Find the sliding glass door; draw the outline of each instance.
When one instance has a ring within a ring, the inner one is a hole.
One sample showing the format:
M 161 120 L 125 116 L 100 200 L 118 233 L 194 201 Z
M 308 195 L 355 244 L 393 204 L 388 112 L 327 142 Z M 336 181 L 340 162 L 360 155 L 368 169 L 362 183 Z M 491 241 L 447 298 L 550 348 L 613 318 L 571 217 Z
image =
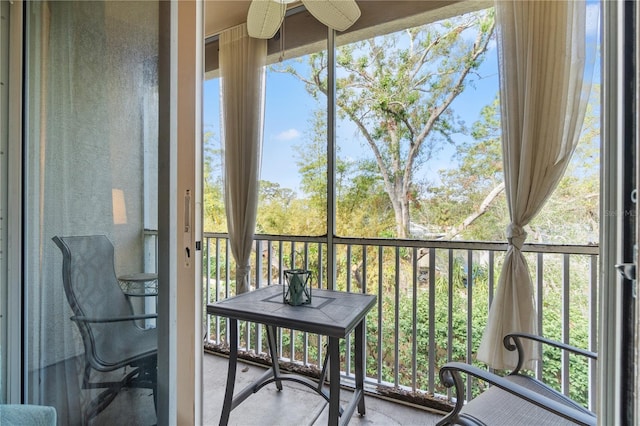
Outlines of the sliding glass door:
M 26 25 L 24 192 L 24 252 L 25 366 L 23 385 L 28 403 L 55 406 L 59 424 L 153 424 L 157 422 L 155 402 L 158 340 L 155 320 L 157 291 L 156 244 L 158 225 L 159 3 L 151 1 L 113 2 L 42 1 L 27 4 Z

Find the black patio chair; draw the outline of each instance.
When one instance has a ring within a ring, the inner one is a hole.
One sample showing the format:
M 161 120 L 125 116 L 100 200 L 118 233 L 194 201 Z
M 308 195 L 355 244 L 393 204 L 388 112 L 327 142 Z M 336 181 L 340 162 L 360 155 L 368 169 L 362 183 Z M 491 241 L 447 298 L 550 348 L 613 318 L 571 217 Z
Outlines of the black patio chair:
M 597 421 L 596 415 L 578 403 L 535 378 L 521 372 L 524 356 L 522 340 L 526 339 L 536 341 L 595 361 L 598 354 L 539 336 L 525 333 L 512 333 L 504 337 L 503 342 L 508 351 L 518 350 L 518 365 L 509 375 L 501 376 L 472 365 L 458 362 L 447 363 L 441 369 L 439 375 L 444 386 L 455 389 L 456 402 L 453 410 L 438 422 L 437 426 L 448 425 L 534 425 L 538 426 L 579 425 L 595 426 Z M 476 397 L 465 403 L 465 388 L 461 373 L 477 378 L 492 385 Z
M 114 247 L 105 235 L 90 235 L 92 236 L 53 237 L 53 240 L 63 253 L 63 264 L 62 271 L 64 290 L 73 315 L 71 319 L 77 326 L 83 340 L 85 365 L 82 384 L 83 389 L 106 389 L 93 399 L 84 416 L 85 424 L 108 406 L 114 399 L 122 388 L 147 388 L 153 391 L 154 407 L 157 403 L 157 328 L 143 329 L 136 324 L 137 320 L 156 318 L 158 314 L 135 315 L 130 302 L 120 287 L 114 268 Z M 123 375 L 121 379 L 116 373 L 106 374 L 123 368 Z M 91 382 L 92 370 L 99 372 L 96 376 Z M 96 380 L 103 375 L 104 381 Z M 113 376 L 118 377 L 114 382 Z M 130 371 L 124 367 L 131 367 Z

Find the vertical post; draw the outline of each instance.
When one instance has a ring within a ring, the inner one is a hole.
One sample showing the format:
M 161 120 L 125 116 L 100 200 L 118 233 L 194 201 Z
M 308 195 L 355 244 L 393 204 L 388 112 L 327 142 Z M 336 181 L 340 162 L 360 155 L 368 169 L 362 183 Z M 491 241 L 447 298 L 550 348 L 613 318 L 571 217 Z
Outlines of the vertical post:
M 327 264 L 327 289 L 336 289 L 336 255 L 334 243 L 334 236 L 336 235 L 335 220 L 335 214 L 336 210 L 335 201 L 335 162 L 336 158 L 335 151 L 335 107 L 336 87 L 335 76 L 336 72 L 335 67 L 335 30 L 329 28 L 327 42 L 328 57 L 327 78 L 328 83 L 327 92 L 327 202 L 327 249 L 328 253 Z
M 544 291 L 543 293 L 544 277 L 544 257 L 543 253 L 537 253 L 536 272 L 536 281 L 537 295 L 536 299 L 537 303 L 537 319 L 538 333 L 543 336 L 545 331 L 543 327 L 543 299 Z M 543 369 L 543 362 L 541 361 L 536 363 L 536 376 L 538 379 L 542 379 Z M 541 344 L 537 344 L 540 354 L 542 360 L 543 348 Z
M 562 258 L 562 339 L 563 343 L 570 344 L 570 278 L 570 255 L 565 253 Z M 568 396 L 570 383 L 569 374 L 569 353 L 566 351 L 562 351 L 561 358 L 561 389 L 564 394 Z

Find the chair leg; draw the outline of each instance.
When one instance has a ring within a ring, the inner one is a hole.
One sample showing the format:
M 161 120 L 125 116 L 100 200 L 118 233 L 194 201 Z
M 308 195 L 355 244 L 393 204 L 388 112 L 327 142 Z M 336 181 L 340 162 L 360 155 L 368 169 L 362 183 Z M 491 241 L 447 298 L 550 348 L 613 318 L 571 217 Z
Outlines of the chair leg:
M 115 382 L 100 382 L 94 383 L 90 382 L 91 367 L 88 364 L 85 370 L 83 380 L 83 389 L 94 389 L 107 388 L 92 400 L 84 416 L 83 424 L 88 424 L 90 420 L 97 416 L 101 412 L 114 400 L 123 387 L 152 389 L 154 404 L 154 409 L 157 415 L 157 368 L 155 363 L 151 362 L 136 366 L 119 381 Z
M 110 388 L 100 393 L 96 398 L 94 398 L 91 402 L 89 406 L 84 415 L 83 425 L 88 425 L 90 421 L 94 418 L 110 405 L 118 394 L 118 390 L 112 389 L 114 388 Z

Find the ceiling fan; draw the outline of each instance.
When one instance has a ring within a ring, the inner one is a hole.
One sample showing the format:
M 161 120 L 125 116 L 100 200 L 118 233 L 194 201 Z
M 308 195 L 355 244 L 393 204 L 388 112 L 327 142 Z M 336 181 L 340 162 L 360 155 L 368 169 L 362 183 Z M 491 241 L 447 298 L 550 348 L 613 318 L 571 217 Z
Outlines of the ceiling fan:
M 248 35 L 255 38 L 268 39 L 272 38 L 276 34 L 282 23 L 286 14 L 287 4 L 295 2 L 297 0 L 252 0 L 251 4 L 248 11 L 247 22 Z M 343 31 L 349 28 L 360 16 L 360 10 L 355 0 L 301 0 L 305 7 L 316 19 L 325 25 L 338 31 Z

